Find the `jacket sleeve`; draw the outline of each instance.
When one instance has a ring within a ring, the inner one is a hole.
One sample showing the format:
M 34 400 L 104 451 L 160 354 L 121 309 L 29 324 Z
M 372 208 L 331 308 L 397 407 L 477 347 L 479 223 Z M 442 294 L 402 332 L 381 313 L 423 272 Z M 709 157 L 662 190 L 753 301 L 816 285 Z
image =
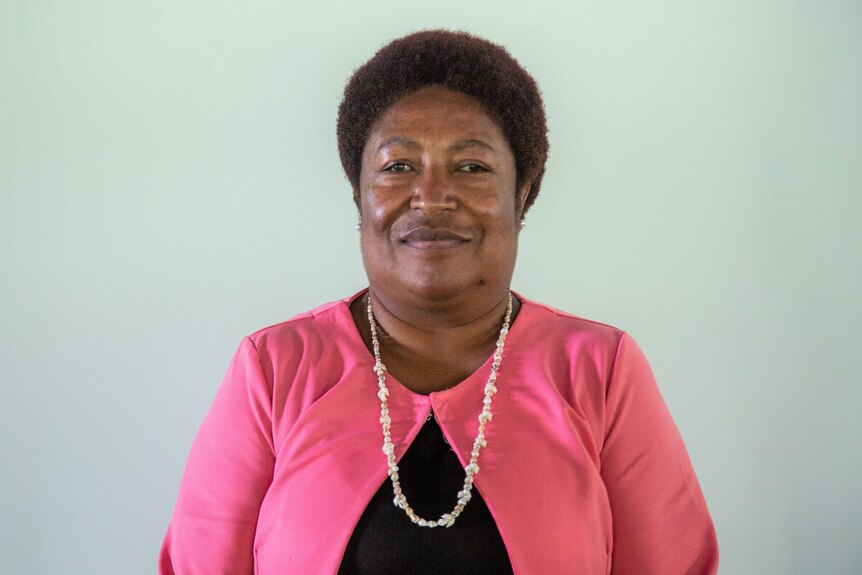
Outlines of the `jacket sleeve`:
M 247 338 L 242 341 L 211 407 L 194 441 L 186 466 L 174 511 L 159 557 L 159 575 L 234 574 L 252 574 L 254 569 L 253 545 L 260 505 L 273 477 L 274 455 L 271 420 L 272 391 L 261 369 L 257 352 L 251 340 Z
M 617 575 L 704 575 L 718 573 L 718 547 L 714 527 L 683 441 L 660 394 L 650 367 L 641 351 L 631 338 L 624 334 L 620 340 L 606 392 L 605 436 L 601 454 L 601 473 L 607 489 L 613 520 L 612 574 Z

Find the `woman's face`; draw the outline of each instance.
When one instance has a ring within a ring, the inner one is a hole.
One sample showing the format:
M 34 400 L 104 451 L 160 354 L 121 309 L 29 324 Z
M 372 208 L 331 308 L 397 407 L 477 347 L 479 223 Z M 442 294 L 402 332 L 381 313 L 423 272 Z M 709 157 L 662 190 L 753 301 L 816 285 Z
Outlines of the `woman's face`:
M 411 306 L 465 296 L 502 298 L 509 288 L 515 261 L 520 219 L 528 186 L 517 190 L 514 156 L 501 130 L 477 100 L 463 94 L 438 87 L 425 87 L 398 100 L 378 118 L 365 144 L 360 175 L 361 249 L 368 278 L 375 292 Z

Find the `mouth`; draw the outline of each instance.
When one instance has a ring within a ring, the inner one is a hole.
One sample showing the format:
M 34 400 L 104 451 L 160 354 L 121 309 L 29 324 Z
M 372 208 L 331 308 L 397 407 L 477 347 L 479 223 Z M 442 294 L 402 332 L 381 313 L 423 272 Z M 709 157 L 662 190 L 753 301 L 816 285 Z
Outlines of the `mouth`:
M 446 228 L 416 227 L 399 237 L 399 241 L 403 244 L 411 248 L 421 250 L 440 250 L 456 248 L 469 242 L 470 238 L 456 231 Z

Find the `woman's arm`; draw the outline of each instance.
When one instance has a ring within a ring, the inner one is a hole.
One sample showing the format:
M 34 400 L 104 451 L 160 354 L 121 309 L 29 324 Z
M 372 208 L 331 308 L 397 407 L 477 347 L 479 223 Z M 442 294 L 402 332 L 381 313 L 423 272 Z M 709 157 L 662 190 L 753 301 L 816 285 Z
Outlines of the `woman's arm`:
M 261 502 L 272 480 L 274 461 L 274 451 L 271 427 L 272 390 L 261 369 L 257 351 L 251 340 L 246 338 L 242 342 L 229 368 L 223 383 L 194 441 L 181 484 L 173 516 L 161 550 L 159 561 L 159 575 L 210 575 L 219 573 L 252 574 L 254 569 L 253 544 Z
M 606 420 L 601 473 L 607 489 L 613 517 L 613 541 L 612 572 L 616 575 L 704 575 L 717 573 L 718 547 L 713 524 L 682 439 L 660 394 L 650 367 L 639 348 L 628 335 L 622 336 L 606 393 Z

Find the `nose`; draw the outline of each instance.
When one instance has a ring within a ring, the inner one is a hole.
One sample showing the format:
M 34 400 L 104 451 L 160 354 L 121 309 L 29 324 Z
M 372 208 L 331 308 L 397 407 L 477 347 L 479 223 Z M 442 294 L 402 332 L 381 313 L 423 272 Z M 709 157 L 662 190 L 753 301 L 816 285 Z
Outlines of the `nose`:
M 457 197 L 455 183 L 452 175 L 443 167 L 427 166 L 414 181 L 413 194 L 411 200 L 411 208 L 422 210 L 430 216 L 445 210 L 454 210 L 457 206 Z

